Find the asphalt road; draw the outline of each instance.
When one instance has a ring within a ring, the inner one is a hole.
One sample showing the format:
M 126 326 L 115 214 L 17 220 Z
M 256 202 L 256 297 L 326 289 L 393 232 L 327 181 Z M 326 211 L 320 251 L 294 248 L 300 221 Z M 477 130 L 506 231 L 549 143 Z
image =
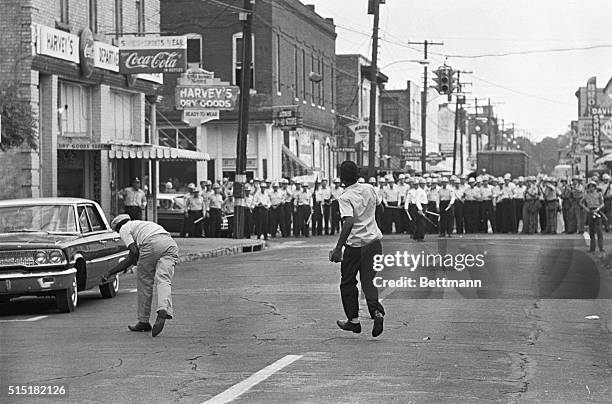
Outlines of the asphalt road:
M 611 273 L 605 257 L 586 254 L 585 241 L 579 237 L 485 237 L 442 239 L 433 238 L 418 244 L 398 235 L 384 239 L 384 253 L 483 254 L 484 267 L 460 270 L 429 265 L 411 271 L 405 267 L 386 267 L 378 273 L 385 280 L 408 278 L 482 280 L 482 288 L 433 287 L 387 288 L 380 292 L 387 312 L 384 334 L 377 338 L 370 337 L 372 321 L 362 317 L 363 334 L 352 334 L 338 329 L 334 320 L 344 318 L 338 291 L 339 265 L 327 262 L 328 252 L 335 239 L 324 237 L 275 242 L 265 251 L 178 265 L 173 284 L 175 315 L 158 338 L 127 331 L 127 325 L 135 322 L 135 283 L 132 276 L 122 279 L 120 295 L 111 300 L 102 299 L 96 291 L 81 293 L 78 309 L 72 314 L 56 314 L 49 299 L 24 299 L 0 307 L 0 402 L 55 402 L 51 397 L 7 396 L 7 385 L 64 385 L 69 394 L 56 402 L 92 403 L 202 403 L 214 397 L 232 399 L 239 403 L 314 403 L 537 402 L 552 403 L 609 402 L 612 395 L 612 326 Z

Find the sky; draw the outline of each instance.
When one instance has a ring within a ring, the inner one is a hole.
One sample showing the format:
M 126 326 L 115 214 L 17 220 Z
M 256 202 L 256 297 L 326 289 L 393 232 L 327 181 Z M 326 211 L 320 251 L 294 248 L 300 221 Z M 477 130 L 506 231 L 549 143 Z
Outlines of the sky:
M 532 141 L 538 141 L 547 136 L 555 136 L 567 132 L 571 120 L 577 119 L 577 100 L 574 93 L 592 76 L 597 76 L 597 87 L 604 87 L 612 75 L 612 0 L 386 0 L 386 4 L 381 5 L 380 26 L 379 67 L 389 78 L 386 89 L 406 88 L 406 80 L 412 80 L 422 85 L 423 70 L 420 64 L 409 61 L 423 58 L 423 47 L 419 45 L 407 45 L 408 41 L 430 41 L 443 42 L 444 46 L 430 46 L 430 68 L 434 69 L 446 63 L 456 69 L 474 72 L 462 75 L 462 81 L 473 84 L 464 87 L 469 100 L 478 97 L 478 104 L 486 103 L 490 97 L 496 115 L 508 125 L 514 123 L 522 135 L 528 136 Z M 367 14 L 367 0 L 301 0 L 305 3 L 314 5 L 321 16 L 334 18 L 337 34 L 336 53 L 358 53 L 371 57 L 371 34 L 373 17 Z M 472 57 L 490 54 L 527 52 L 535 53 L 489 57 Z M 541 52 L 545 50 L 592 47 L 559 52 Z M 441 97 L 434 102 L 445 102 L 446 98 Z

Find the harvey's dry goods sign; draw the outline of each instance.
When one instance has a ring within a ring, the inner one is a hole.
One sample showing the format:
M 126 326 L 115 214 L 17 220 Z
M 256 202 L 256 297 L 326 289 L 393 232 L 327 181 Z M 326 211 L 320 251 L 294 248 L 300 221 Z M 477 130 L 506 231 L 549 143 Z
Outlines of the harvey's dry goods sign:
M 183 73 L 186 69 L 187 40 L 185 36 L 158 36 L 156 37 L 122 37 L 119 41 L 119 71 L 123 74 L 134 74 L 143 73 L 147 74 L 156 73 Z

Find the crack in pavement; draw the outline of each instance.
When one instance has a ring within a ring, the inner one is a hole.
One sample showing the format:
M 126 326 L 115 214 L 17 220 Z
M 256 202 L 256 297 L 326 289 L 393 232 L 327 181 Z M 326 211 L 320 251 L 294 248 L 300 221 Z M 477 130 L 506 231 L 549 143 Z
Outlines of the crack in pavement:
M 178 397 L 174 402 L 179 403 L 184 397 L 189 396 L 183 392 L 190 384 L 202 381 L 208 380 L 208 378 L 206 377 L 196 377 L 181 382 L 174 388 L 170 390 L 171 392 L 175 393 L 179 396 Z
M 250 302 L 263 304 L 263 305 L 272 309 L 271 314 L 280 316 L 281 314 L 279 310 L 274 304 L 270 302 L 264 301 L 253 300 L 242 296 L 239 298 Z
M 110 370 L 115 369 L 123 365 L 123 360 L 120 358 L 118 358 L 118 363 L 111 366 L 84 373 L 84 374 L 68 376 L 46 379 L 35 381 L 26 382 L 25 384 L 32 384 L 45 383 L 58 380 L 71 379 L 81 378 L 106 371 L 106 370 Z

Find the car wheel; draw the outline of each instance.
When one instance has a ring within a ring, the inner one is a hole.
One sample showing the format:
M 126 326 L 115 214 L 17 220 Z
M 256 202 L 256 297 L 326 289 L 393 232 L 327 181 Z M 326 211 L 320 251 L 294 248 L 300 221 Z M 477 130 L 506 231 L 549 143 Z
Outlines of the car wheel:
M 78 297 L 77 280 L 75 274 L 72 279 L 72 285 L 67 289 L 60 290 L 55 293 L 55 297 L 57 306 L 60 312 L 66 313 L 71 312 L 76 308 L 78 301 Z
M 104 298 L 112 298 L 116 296 L 118 292 L 119 288 L 119 275 L 115 276 L 113 280 L 107 283 L 99 285 L 99 289 L 101 293 Z

